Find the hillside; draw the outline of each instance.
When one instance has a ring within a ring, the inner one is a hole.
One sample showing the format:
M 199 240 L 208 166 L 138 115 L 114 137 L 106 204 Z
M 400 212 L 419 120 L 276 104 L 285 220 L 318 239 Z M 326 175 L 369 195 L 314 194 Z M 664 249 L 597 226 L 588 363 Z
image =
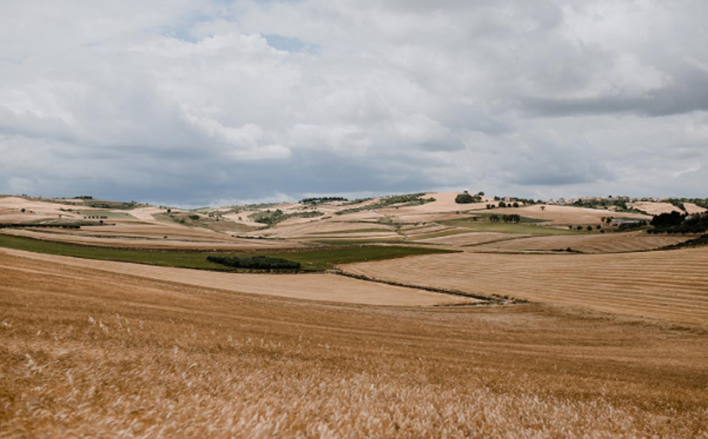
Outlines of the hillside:
M 652 216 L 638 210 L 553 204 L 485 197 L 478 203 L 456 204 L 457 193 L 416 193 L 358 200 L 324 199 L 242 206 L 213 206 L 194 210 L 109 201 L 0 197 L 0 436 L 6 437 L 481 437 L 701 437 L 708 434 L 708 346 L 705 342 L 708 329 L 708 248 L 700 234 L 675 233 L 690 222 L 678 213 L 667 219 L 681 223 L 665 230 L 651 225 Z M 666 206 L 642 204 L 648 210 L 662 211 Z M 694 212 L 692 221 L 705 221 Z

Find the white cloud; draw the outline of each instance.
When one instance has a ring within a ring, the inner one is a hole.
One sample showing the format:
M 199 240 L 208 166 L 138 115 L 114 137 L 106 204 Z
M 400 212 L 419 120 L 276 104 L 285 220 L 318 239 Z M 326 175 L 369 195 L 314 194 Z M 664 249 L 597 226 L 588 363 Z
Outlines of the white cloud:
M 459 187 L 537 195 L 611 192 L 702 195 L 707 182 L 700 172 L 683 172 L 706 167 L 708 138 L 707 36 L 700 31 L 708 6 L 699 0 L 674 2 L 593 0 L 589 1 L 417 1 L 220 1 L 176 0 L 167 6 L 158 0 L 112 2 L 36 0 L 0 3 L 0 170 L 0 192 L 35 191 L 106 191 L 105 196 L 136 198 L 141 196 L 199 204 L 198 200 L 261 199 L 275 193 L 364 193 Z M 294 50 L 277 50 L 269 41 L 295 44 Z

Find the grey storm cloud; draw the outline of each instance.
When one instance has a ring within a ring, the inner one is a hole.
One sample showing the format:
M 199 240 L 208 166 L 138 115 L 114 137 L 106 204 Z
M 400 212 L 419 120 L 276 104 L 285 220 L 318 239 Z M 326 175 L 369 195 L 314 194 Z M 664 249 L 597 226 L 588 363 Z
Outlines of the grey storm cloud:
M 535 115 L 548 116 L 567 116 L 589 114 L 633 113 L 648 116 L 661 116 L 708 111 L 708 70 L 703 70 L 690 65 L 674 77 L 671 84 L 655 90 L 651 90 L 639 95 L 628 95 L 621 92 L 611 95 L 604 95 L 588 97 L 568 98 L 526 98 L 522 100 L 523 106 Z
M 606 193 L 705 196 L 708 137 L 708 39 L 704 22 L 708 4 L 698 0 L 659 1 L 561 0 L 324 1 L 181 0 L 69 1 L 30 0 L 0 3 L 0 192 L 66 196 L 93 191 L 96 196 L 198 205 L 225 200 L 293 199 L 305 194 L 367 194 L 443 189 L 468 189 L 536 197 Z

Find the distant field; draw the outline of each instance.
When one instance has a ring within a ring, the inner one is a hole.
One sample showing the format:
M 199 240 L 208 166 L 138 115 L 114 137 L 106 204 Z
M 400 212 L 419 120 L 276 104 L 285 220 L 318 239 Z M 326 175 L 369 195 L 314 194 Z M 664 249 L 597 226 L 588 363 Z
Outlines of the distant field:
M 117 219 L 137 219 L 136 217 L 126 212 L 115 212 L 107 210 L 83 210 L 79 209 L 67 213 L 72 213 L 81 215 L 86 216 L 104 216 L 108 218 Z
M 436 231 L 429 233 L 420 233 L 412 235 L 408 235 L 408 239 L 413 240 L 411 241 L 427 240 L 436 238 L 440 238 L 454 236 L 462 234 L 466 234 L 470 232 L 468 229 L 456 228 L 447 228 L 440 231 Z
M 317 238 L 312 240 L 313 243 L 335 246 L 349 246 L 367 244 L 391 244 L 402 243 L 405 241 L 403 237 L 397 238 L 353 238 L 347 239 L 343 237 L 339 237 L 337 238 Z
M 505 295 L 537 302 L 579 306 L 606 312 L 632 316 L 644 316 L 671 322 L 708 325 L 708 247 L 686 250 L 660 251 L 655 252 L 584 255 L 575 254 L 533 255 L 463 253 L 426 256 L 374 263 L 355 264 L 343 267 L 345 272 L 382 280 L 405 283 L 409 285 L 434 287 L 489 296 L 493 294 Z
M 538 226 L 522 223 L 515 224 L 499 222 L 495 223 L 484 221 L 473 221 L 469 219 L 457 219 L 453 220 L 445 220 L 440 223 L 451 226 L 468 228 L 474 231 L 485 232 L 510 233 L 538 235 L 565 235 L 582 234 L 587 232 L 565 229 L 561 229 L 543 226 Z
M 50 254 L 83 258 L 138 263 L 152 265 L 220 271 L 238 271 L 240 270 L 207 261 L 206 257 L 211 254 L 226 254 L 222 253 L 163 251 L 158 251 L 87 246 L 43 241 L 27 238 L 0 234 L 0 247 Z M 394 246 L 370 246 L 351 246 L 344 248 L 332 248 L 304 251 L 270 253 L 266 255 L 301 262 L 303 271 L 324 271 L 338 264 L 367 261 L 373 261 L 410 256 L 450 252 L 445 250 L 425 248 Z M 241 255 L 247 254 L 234 252 L 228 254 Z M 248 256 L 253 256 L 252 251 Z
M 646 251 L 680 243 L 689 240 L 693 236 L 648 234 L 643 232 L 628 232 L 626 233 L 607 233 L 603 234 L 595 233 L 589 234 L 537 236 L 518 239 L 511 239 L 474 246 L 474 251 L 508 252 L 543 251 L 556 251 L 570 248 L 575 251 L 586 253 L 613 253 Z
M 335 235 L 346 234 L 369 233 L 390 233 L 394 230 L 382 228 L 366 228 L 364 229 L 359 229 L 341 230 L 318 232 L 312 232 L 308 235 Z

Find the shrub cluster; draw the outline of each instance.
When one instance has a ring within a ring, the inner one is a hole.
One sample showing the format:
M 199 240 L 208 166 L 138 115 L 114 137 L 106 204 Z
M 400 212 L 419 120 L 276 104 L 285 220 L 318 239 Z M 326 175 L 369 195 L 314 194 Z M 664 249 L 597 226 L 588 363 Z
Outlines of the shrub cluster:
M 313 197 L 309 198 L 305 198 L 300 201 L 301 204 L 320 204 L 329 202 L 340 201 L 348 201 L 348 199 L 343 197 Z
M 207 260 L 211 262 L 218 263 L 229 267 L 250 269 L 273 270 L 296 270 L 300 269 L 301 265 L 299 262 L 291 261 L 286 259 L 263 256 L 244 257 L 232 256 L 208 256 Z
M 249 218 L 256 222 L 270 226 L 272 226 L 278 223 L 294 217 L 309 218 L 319 217 L 324 215 L 324 213 L 319 211 L 308 211 L 286 214 L 279 209 L 273 211 L 269 209 L 268 210 L 256 212 L 250 215 Z
M 455 199 L 456 204 L 466 204 L 477 203 L 482 201 L 482 197 L 478 194 L 472 195 L 468 193 L 461 193 L 463 194 L 458 194 Z
M 401 204 L 401 207 L 420 205 L 435 201 L 435 198 L 428 198 L 426 199 L 422 198 L 426 193 L 417 193 L 415 194 L 411 194 L 390 196 L 381 198 L 378 202 L 365 206 L 347 209 L 334 213 L 340 215 L 358 212 L 368 210 L 373 210 L 390 206 L 397 204 Z
M 637 222 L 631 223 L 625 223 L 620 225 L 616 230 L 621 232 L 624 231 L 632 230 L 644 227 L 646 227 L 648 224 L 646 220 L 642 220 Z
M 708 232 L 708 214 L 688 216 L 675 211 L 674 212 L 661 214 L 653 217 L 651 224 L 655 229 L 647 231 L 650 233 L 665 233 L 674 234 L 679 233 L 683 234 L 688 233 L 704 233 Z
M 498 222 L 502 221 L 505 223 L 519 223 L 521 220 L 521 216 L 517 214 L 501 215 L 502 216 L 494 214 L 489 217 L 490 222 Z

